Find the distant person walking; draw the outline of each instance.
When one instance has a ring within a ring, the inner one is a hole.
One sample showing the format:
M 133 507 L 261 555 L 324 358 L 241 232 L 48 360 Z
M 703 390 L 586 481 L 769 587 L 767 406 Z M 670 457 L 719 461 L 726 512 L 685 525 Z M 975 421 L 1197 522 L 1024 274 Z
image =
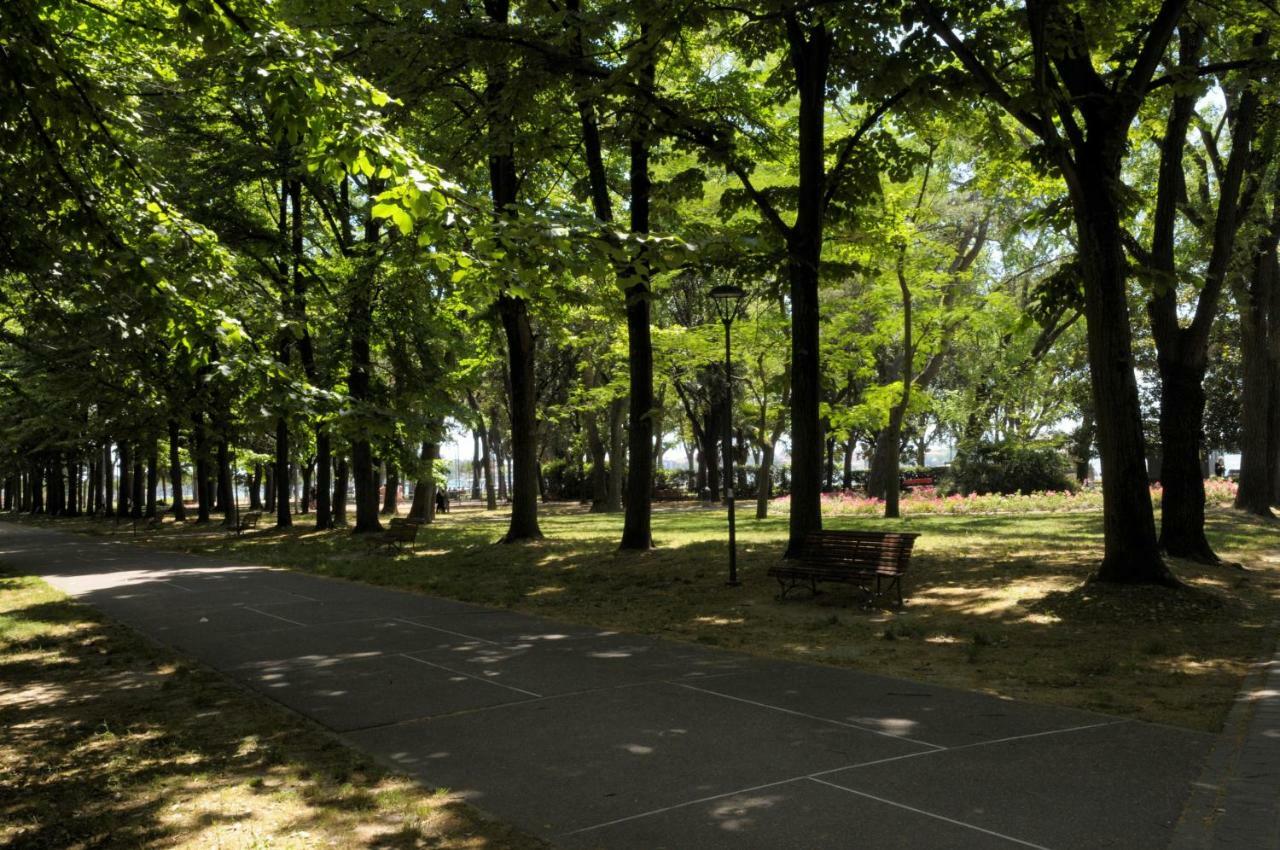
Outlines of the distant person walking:
M 1223 459 L 1220 457 L 1215 461 L 1214 470 L 1214 477 L 1221 478 L 1225 476 L 1226 471 Z

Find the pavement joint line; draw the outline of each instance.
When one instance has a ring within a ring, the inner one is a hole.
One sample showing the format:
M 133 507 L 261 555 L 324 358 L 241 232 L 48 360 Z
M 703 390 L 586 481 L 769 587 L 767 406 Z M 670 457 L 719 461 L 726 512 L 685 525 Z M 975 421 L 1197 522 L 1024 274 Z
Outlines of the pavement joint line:
M 700 692 L 766 709 L 801 717 L 821 722 L 867 732 L 897 740 L 925 746 L 939 751 L 948 749 L 947 747 L 937 744 L 909 737 L 893 734 L 858 724 L 823 717 L 731 695 L 705 688 L 701 688 L 684 682 L 675 682 L 678 686 Z
M 246 631 L 233 631 L 221 635 L 225 639 L 232 639 L 270 635 L 291 631 L 296 627 L 315 628 L 366 622 L 385 622 L 387 618 L 373 617 L 347 620 L 321 624 L 308 624 L 296 623 L 290 627 L 281 626 L 268 629 L 253 629 Z M 112 614 L 113 618 L 135 630 L 145 634 L 150 634 L 149 630 L 157 626 L 164 628 L 170 628 L 163 621 L 149 622 L 143 622 L 127 619 L 128 614 Z M 238 605 L 230 607 L 252 610 L 248 605 Z M 268 615 L 291 623 L 295 622 L 275 615 Z
M 492 705 L 460 709 L 439 714 L 425 714 L 410 718 L 406 718 L 340 731 L 343 735 L 360 733 L 447 719 L 516 706 L 520 706 L 552 700 L 558 698 L 560 694 L 514 701 Z
M 1037 850 L 1051 850 L 1045 846 L 1031 842 L 938 814 L 863 792 L 848 788 L 814 777 L 806 777 L 810 781 L 911 812 L 979 832 L 1023 846 L 1033 848 Z
M 672 805 L 635 814 L 562 833 L 560 837 L 568 837 L 609 827 L 699 804 L 751 792 L 798 782 L 808 778 L 808 776 L 795 776 L 776 781 L 739 789 L 682 802 Z
M 305 627 L 307 624 L 265 611 L 249 605 L 245 605 L 244 608 L 255 613 L 298 626 Z
M 985 741 L 981 741 L 893 756 L 838 768 L 816 772 L 804 778 L 813 778 L 853 769 L 868 767 L 896 761 L 947 752 L 967 750 L 1003 743 L 1074 732 L 1109 726 L 1131 723 L 1131 720 L 1124 719 L 1061 729 L 1055 729 Z
M 407 624 L 440 632 L 484 643 L 495 646 L 503 645 L 496 641 L 489 640 L 475 636 L 429 625 L 405 618 L 395 617 L 393 619 Z
M 320 602 L 320 600 L 280 588 L 274 588 L 268 587 L 262 589 L 269 590 L 274 590 L 278 592 L 293 596 L 300 600 L 311 602 Z M 162 582 L 169 584 L 191 593 L 200 593 L 201 591 L 186 587 L 171 579 L 163 579 Z M 278 604 L 289 604 L 287 603 L 275 603 Z
M 545 695 L 475 675 L 439 664 L 415 657 L 407 653 L 398 653 L 402 656 L 418 663 L 458 675 L 527 695 L 539 699 L 545 698 Z

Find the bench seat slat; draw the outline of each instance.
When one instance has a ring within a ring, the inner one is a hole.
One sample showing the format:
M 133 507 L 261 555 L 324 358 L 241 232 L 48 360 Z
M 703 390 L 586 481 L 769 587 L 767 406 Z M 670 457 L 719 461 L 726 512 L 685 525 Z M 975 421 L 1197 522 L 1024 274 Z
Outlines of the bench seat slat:
M 775 565 L 768 570 L 768 574 L 778 579 L 783 586 L 783 596 L 801 581 L 810 583 L 814 589 L 820 580 L 858 584 L 874 578 L 878 592 L 882 579 L 890 579 L 890 588 L 896 587 L 901 605 L 901 577 L 908 567 L 913 546 L 918 534 L 902 532 L 814 531 L 806 536 L 799 558 Z

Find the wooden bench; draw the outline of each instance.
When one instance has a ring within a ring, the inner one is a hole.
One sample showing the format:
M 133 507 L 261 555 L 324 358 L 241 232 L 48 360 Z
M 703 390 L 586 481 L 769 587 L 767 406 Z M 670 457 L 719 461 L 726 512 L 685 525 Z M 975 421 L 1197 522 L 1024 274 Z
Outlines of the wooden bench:
M 239 537 L 245 530 L 256 529 L 262 515 L 261 511 L 252 511 L 240 514 L 234 528 L 235 532 Z
M 768 574 L 777 578 L 782 589 L 780 597 L 784 598 L 795 587 L 806 583 L 816 595 L 818 582 L 828 581 L 852 584 L 859 587 L 873 597 L 880 597 L 883 592 L 896 590 L 899 607 L 903 604 L 901 577 L 906 572 L 915 540 L 919 535 L 915 533 L 840 531 L 814 531 L 806 536 L 799 558 L 785 560 L 769 569 Z
M 380 544 L 389 548 L 401 549 L 407 544 L 411 550 L 416 546 L 416 537 L 423 524 L 422 520 L 406 518 L 394 518 L 389 521 L 389 529 L 384 534 Z

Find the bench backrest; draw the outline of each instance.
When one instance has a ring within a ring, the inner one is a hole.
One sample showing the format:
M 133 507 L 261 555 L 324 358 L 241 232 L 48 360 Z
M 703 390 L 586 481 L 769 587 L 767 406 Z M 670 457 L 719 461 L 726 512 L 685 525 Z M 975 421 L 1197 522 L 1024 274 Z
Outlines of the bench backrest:
M 917 533 L 838 531 L 814 531 L 806 536 L 801 560 L 810 566 L 855 568 L 893 575 L 900 574 L 906 571 Z
M 239 522 L 240 526 L 253 526 L 257 524 L 261 517 L 261 512 L 248 512 L 241 515 Z
M 417 520 L 402 518 L 390 520 L 388 532 L 394 539 L 414 540 L 423 523 Z

